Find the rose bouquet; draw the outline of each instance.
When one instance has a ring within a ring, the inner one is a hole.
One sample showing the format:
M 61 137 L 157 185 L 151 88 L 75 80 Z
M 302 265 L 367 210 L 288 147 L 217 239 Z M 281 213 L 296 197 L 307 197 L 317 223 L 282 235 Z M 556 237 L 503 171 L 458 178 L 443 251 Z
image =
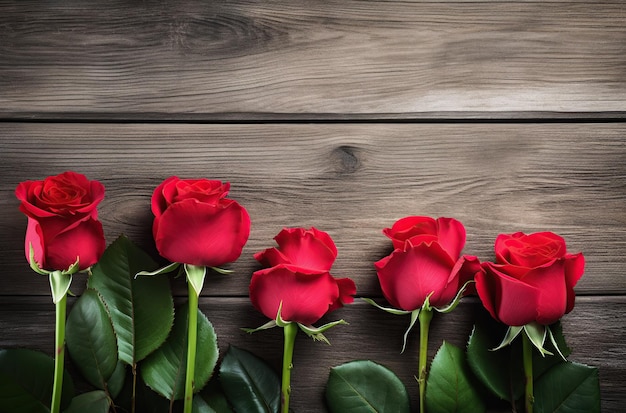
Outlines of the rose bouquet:
M 250 235 L 250 217 L 245 207 L 227 196 L 231 184 L 215 180 L 167 178 L 151 193 L 152 229 L 156 252 L 168 263 L 163 266 L 123 235 L 106 247 L 97 207 L 104 196 L 103 185 L 70 171 L 42 180 L 20 182 L 15 193 L 27 218 L 25 258 L 36 273 L 49 276 L 56 312 L 55 358 L 23 349 L 0 349 L 0 412 L 196 412 L 290 412 L 295 335 L 300 331 L 315 340 L 330 343 L 325 334 L 332 327 L 348 323 L 341 319 L 314 326 L 335 310 L 353 302 L 357 289 L 351 277 L 335 278 L 330 272 L 339 254 L 331 235 L 316 228 L 284 228 L 275 237 L 276 244 L 253 255 L 263 267 L 249 275 L 249 303 L 271 321 L 247 333 L 279 327 L 284 335 L 281 375 L 252 352 L 232 346 L 220 357 L 215 329 L 198 305 L 207 273 L 232 274 L 225 266 L 239 258 Z M 476 256 L 462 254 L 466 239 L 466 228 L 456 218 L 411 216 L 400 219 L 382 232 L 391 240 L 392 253 L 374 262 L 373 269 L 388 307 L 363 297 L 367 302 L 391 314 L 410 316 L 400 350 L 403 354 L 414 327 L 419 326 L 419 352 L 415 377 L 419 386 L 419 412 L 482 412 L 489 408 L 546 412 L 599 411 L 599 387 L 597 369 L 567 361 L 569 352 L 558 320 L 575 308 L 574 287 L 583 274 L 585 262 L 582 253 L 568 253 L 564 239 L 552 232 L 500 234 L 495 241 L 495 260 L 480 262 Z M 356 360 L 331 368 L 324 393 L 329 411 L 338 413 L 347 411 L 408 412 L 412 410 L 405 384 L 392 371 L 374 360 Z M 449 313 L 470 295 L 480 309 L 465 350 L 444 341 L 430 364 L 428 359 L 429 329 L 435 313 Z M 65 345 L 76 369 L 92 389 L 75 396 L 70 375 L 64 371 Z M 86 287 L 66 314 L 66 301 L 73 275 L 80 271 L 87 273 Z M 187 301 L 175 304 L 167 274 L 177 271 L 188 287 Z

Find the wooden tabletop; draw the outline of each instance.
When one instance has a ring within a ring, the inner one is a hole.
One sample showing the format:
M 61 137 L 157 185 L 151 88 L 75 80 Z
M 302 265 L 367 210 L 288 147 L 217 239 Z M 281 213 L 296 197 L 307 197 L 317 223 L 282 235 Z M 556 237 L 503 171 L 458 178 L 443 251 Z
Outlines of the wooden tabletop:
M 231 196 L 247 208 L 252 218 L 252 233 L 240 259 L 228 267 L 236 273 L 208 280 L 199 306 L 215 326 L 223 352 L 231 343 L 254 352 L 280 369 L 282 340 L 279 330 L 247 335 L 239 330 L 266 322 L 250 303 L 247 292 L 251 273 L 259 268 L 251 254 L 273 245 L 273 237 L 284 227 L 316 227 L 331 233 L 339 252 L 333 274 L 355 279 L 359 296 L 383 301 L 373 263 L 389 253 L 389 242 L 380 231 L 406 215 L 454 216 L 467 228 L 466 252 L 491 261 L 494 240 L 498 233 L 552 231 L 564 236 L 572 252 L 582 251 L 588 263 L 577 289 L 576 308 L 563 318 L 565 335 L 573 351 L 569 359 L 600 367 L 603 412 L 620 412 L 626 399 L 626 127 L 626 5 L 621 1 L 243 1 L 102 1 L 91 4 L 76 0 L 19 2 L 0 0 L 0 261 L 3 271 L 0 289 L 0 347 L 27 347 L 53 354 L 54 311 L 47 281 L 31 272 L 22 252 L 26 223 L 13 192 L 18 182 L 74 170 L 101 181 L 108 191 L 99 211 L 108 243 L 122 233 L 156 256 L 151 230 L 150 196 L 156 185 L 171 175 L 231 181 Z M 411 335 L 406 353 L 399 354 L 406 320 L 386 314 L 358 300 L 332 315 L 350 322 L 328 332 L 332 347 L 299 336 L 296 347 L 292 405 L 295 412 L 325 412 L 323 392 L 329 368 L 353 359 L 370 359 L 390 367 L 405 382 L 417 409 L 417 335 Z M 470 297 L 461 304 L 461 310 L 433 320 L 430 357 L 443 339 L 464 346 L 479 301 Z M 174 283 L 174 292 L 184 300 L 184 286 Z

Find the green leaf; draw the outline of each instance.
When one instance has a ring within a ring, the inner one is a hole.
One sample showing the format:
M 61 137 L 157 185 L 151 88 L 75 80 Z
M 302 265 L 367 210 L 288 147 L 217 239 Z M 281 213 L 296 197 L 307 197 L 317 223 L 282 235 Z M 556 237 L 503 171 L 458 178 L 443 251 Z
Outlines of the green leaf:
M 204 388 L 201 392 L 200 395 L 207 404 L 217 413 L 235 413 L 230 406 L 222 388 L 219 380 L 217 375 L 212 377 L 208 384 Z
M 146 253 L 124 236 L 120 237 L 108 247 L 97 264 L 92 269 L 92 273 L 87 286 L 97 290 L 109 312 L 117 339 L 119 359 L 130 365 L 134 365 L 160 346 L 168 336 L 173 320 L 173 301 L 167 277 L 162 276 L 134 278 L 136 274 L 143 270 L 153 270 L 158 266 Z
M 187 323 L 189 308 L 186 303 L 177 310 L 173 329 L 164 344 L 141 363 L 141 375 L 146 384 L 152 389 L 169 400 L 176 400 L 184 398 L 184 392 L 187 350 Z M 209 380 L 216 365 L 219 353 L 216 334 L 209 320 L 198 309 L 198 322 L 197 351 L 194 379 L 194 392 L 200 391 Z
M 558 364 L 546 372 L 534 384 L 535 411 L 546 413 L 599 413 L 601 408 L 598 369 L 580 364 L 568 362 Z
M 472 380 L 473 377 L 465 359 L 465 355 L 462 349 L 444 341 L 434 358 L 427 379 L 425 403 L 427 411 L 431 413 L 446 413 L 450 412 L 463 413 L 475 413 L 484 412 L 486 408 Z
M 104 391 L 100 390 L 90 392 L 81 394 L 73 398 L 68 408 L 63 413 L 83 413 L 87 412 L 92 413 L 108 413 L 111 402 Z
M 22 349 L 1 349 L 0 354 L 0 413 L 22 413 L 26 412 L 33 413 L 49 413 L 49 408 L 52 396 L 54 369 L 54 360 L 45 354 L 37 351 Z M 64 372 L 61 408 L 68 406 L 74 394 L 73 384 L 69 375 Z
M 79 299 L 74 304 L 66 322 L 66 342 L 69 354 L 77 367 L 88 382 L 99 389 L 103 390 L 107 388 L 106 384 L 116 368 L 118 360 L 116 339 L 111 322 L 104 306 L 95 290 L 87 289 Z
M 126 364 L 123 362 L 118 360 L 118 362 L 114 371 L 107 383 L 107 389 L 109 394 L 111 398 L 116 398 L 119 394 L 123 388 L 125 382 L 126 376 Z
M 280 378 L 263 360 L 248 352 L 231 345 L 221 364 L 219 378 L 223 389 L 234 410 L 238 412 L 255 413 L 269 413 L 278 412 L 280 408 Z
M 483 315 L 478 316 L 467 346 L 467 361 L 473 373 L 485 387 L 502 400 L 514 401 L 520 398 L 524 393 L 521 350 L 518 342 L 497 350 L 492 350 L 500 341 L 506 330 L 506 326 L 493 320 L 485 311 Z
M 212 409 L 206 401 L 199 396 L 194 396 L 193 400 L 192 401 L 192 413 L 216 413 L 214 409 Z
M 381 365 L 368 360 L 359 360 L 346 363 L 331 369 L 327 383 L 325 393 L 326 400 L 331 413 L 351 413 L 364 412 L 399 413 L 410 412 L 410 405 L 408 393 L 404 385 L 392 371 Z

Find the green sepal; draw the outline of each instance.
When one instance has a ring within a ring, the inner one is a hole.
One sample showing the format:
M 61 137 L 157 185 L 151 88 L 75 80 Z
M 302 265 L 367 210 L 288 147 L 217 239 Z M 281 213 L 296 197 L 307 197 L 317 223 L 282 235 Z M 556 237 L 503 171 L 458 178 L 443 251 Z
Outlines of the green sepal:
M 284 328 L 286 326 L 290 324 L 291 324 L 291 322 L 283 320 L 281 315 L 282 307 L 282 301 L 281 301 L 278 308 L 276 317 L 275 321 L 278 327 Z
M 243 331 L 250 334 L 258 331 L 265 330 L 272 328 L 277 327 L 277 325 L 276 320 L 270 320 L 270 321 L 263 325 L 257 328 L 241 328 Z
M 385 307 L 381 306 L 375 302 L 371 299 L 362 297 L 362 300 L 384 311 L 394 315 L 406 315 L 411 313 L 411 311 L 401 310 L 389 307 Z
M 552 355 L 554 354 L 544 348 L 546 337 L 550 337 L 551 342 L 565 361 L 565 358 L 561 352 L 549 327 L 535 322 L 532 322 L 523 326 L 509 326 L 509 327 L 501 343 L 495 348 L 492 351 L 498 350 L 512 343 L 515 338 L 523 331 L 533 345 L 540 353 L 543 358 L 546 355 Z
M 490 350 L 492 351 L 496 351 L 511 344 L 516 337 L 520 334 L 523 329 L 523 326 L 509 326 L 509 327 L 501 343 L 496 347 Z
M 210 267 L 212 270 L 220 274 L 225 275 L 229 275 L 235 272 L 233 271 L 235 270 L 231 270 L 218 267 Z
M 444 307 L 439 308 L 437 307 L 431 307 L 435 310 L 440 313 L 448 313 L 454 310 L 458 305 L 463 295 L 469 284 L 476 282 L 473 280 L 469 280 L 465 282 L 454 298 L 449 304 Z
M 172 263 L 168 265 L 153 271 L 141 271 L 135 274 L 135 279 L 139 276 L 154 276 L 172 272 L 180 266 L 180 263 Z
M 34 257 L 34 249 L 31 242 L 30 244 L 29 242 L 29 264 L 32 270 L 41 275 L 49 275 L 51 271 L 47 271 L 40 268 Z
M 72 281 L 72 275 L 61 271 L 52 271 L 49 275 L 50 284 L 52 293 L 53 303 L 56 304 L 66 296 Z
M 203 287 L 204 281 L 206 274 L 206 267 L 202 266 L 197 266 L 188 264 L 184 264 L 184 269 L 186 274 L 187 282 L 190 284 L 197 296 L 199 296 Z
M 567 361 L 566 357 L 563 354 L 560 349 L 558 344 L 557 343 L 554 335 L 550 327 L 551 326 L 546 326 L 546 329 L 548 337 L 549 337 L 552 344 L 556 349 L 561 358 L 565 361 Z
M 417 309 L 411 312 L 411 317 L 409 326 L 405 332 L 403 336 L 403 344 L 401 352 L 402 354 L 405 351 L 408 338 L 408 336 L 410 332 L 416 323 L 417 319 L 418 321 L 419 314 L 421 310 Z
M 533 322 L 523 326 L 525 332 L 531 343 L 535 346 L 542 356 L 554 354 L 544 348 L 544 345 L 547 333 L 546 334 L 547 326 L 539 324 L 535 322 Z
M 307 326 L 300 323 L 297 323 L 300 329 L 311 338 L 316 341 L 320 341 L 324 342 L 329 345 L 331 345 L 327 338 L 322 333 L 335 326 L 341 324 L 345 325 L 349 324 L 342 319 L 336 321 L 330 322 L 324 325 L 319 327 Z
M 75 273 L 78 272 L 79 268 L 79 262 L 80 260 L 78 256 L 76 260 L 68 269 L 61 271 L 66 274 L 70 274 L 70 275 Z

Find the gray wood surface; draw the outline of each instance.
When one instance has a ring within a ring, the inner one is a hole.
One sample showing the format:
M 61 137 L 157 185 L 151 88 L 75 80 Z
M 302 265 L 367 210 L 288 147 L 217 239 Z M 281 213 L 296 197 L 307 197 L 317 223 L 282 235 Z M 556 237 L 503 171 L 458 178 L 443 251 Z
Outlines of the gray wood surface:
M 18 118 L 64 118 L 69 113 L 83 118 L 179 119 L 360 117 L 403 117 L 428 118 L 443 115 L 458 117 L 546 116 L 556 113 L 625 113 L 626 15 L 622 1 L 557 2 L 491 1 L 482 2 L 362 1 L 219 1 L 147 2 L 109 1 L 85 5 L 83 1 L 70 0 L 62 3 L 0 1 L 0 115 Z
M 356 280 L 359 297 L 382 299 L 372 263 L 391 251 L 381 230 L 406 215 L 453 216 L 467 226 L 466 253 L 493 260 L 492 244 L 499 232 L 551 230 L 565 236 L 570 250 L 585 253 L 587 270 L 577 287 L 577 306 L 563 320 L 566 338 L 573 349 L 570 359 L 600 367 L 603 412 L 621 412 L 626 398 L 625 329 L 626 275 L 626 7 L 622 1 L 230 1 L 183 0 L 179 2 L 106 0 L 91 4 L 75 0 L 59 2 L 0 0 L 0 263 L 3 273 L 0 285 L 0 347 L 28 347 L 52 354 L 54 312 L 47 280 L 32 273 L 24 258 L 23 241 L 26 223 L 13 192 L 19 181 L 41 178 L 71 169 L 103 182 L 107 190 L 100 212 L 108 243 L 123 232 L 156 257 L 151 232 L 150 196 L 154 188 L 169 175 L 227 180 L 232 184 L 231 195 L 247 208 L 252 218 L 251 237 L 231 276 L 212 276 L 201 297 L 201 308 L 216 327 L 222 352 L 231 344 L 256 352 L 279 370 L 282 339 L 276 330 L 246 336 L 239 327 L 255 327 L 265 322 L 246 297 L 251 273 L 259 267 L 251 254 L 273 245 L 273 237 L 283 226 L 315 226 L 331 233 L 340 252 L 332 273 Z M 406 384 L 417 409 L 417 336 L 413 333 L 407 351 L 400 355 L 401 339 L 408 320 L 392 316 L 359 301 L 333 315 L 351 322 L 328 332 L 332 347 L 300 337 L 296 346 L 293 403 L 296 413 L 325 411 L 322 395 L 329 368 L 352 359 L 368 358 L 391 367 Z M 434 319 L 430 357 L 443 339 L 464 345 L 480 304 L 470 297 L 452 314 Z M 185 286 L 173 281 L 178 302 L 184 299 Z M 78 292 L 85 279 L 73 282 Z

